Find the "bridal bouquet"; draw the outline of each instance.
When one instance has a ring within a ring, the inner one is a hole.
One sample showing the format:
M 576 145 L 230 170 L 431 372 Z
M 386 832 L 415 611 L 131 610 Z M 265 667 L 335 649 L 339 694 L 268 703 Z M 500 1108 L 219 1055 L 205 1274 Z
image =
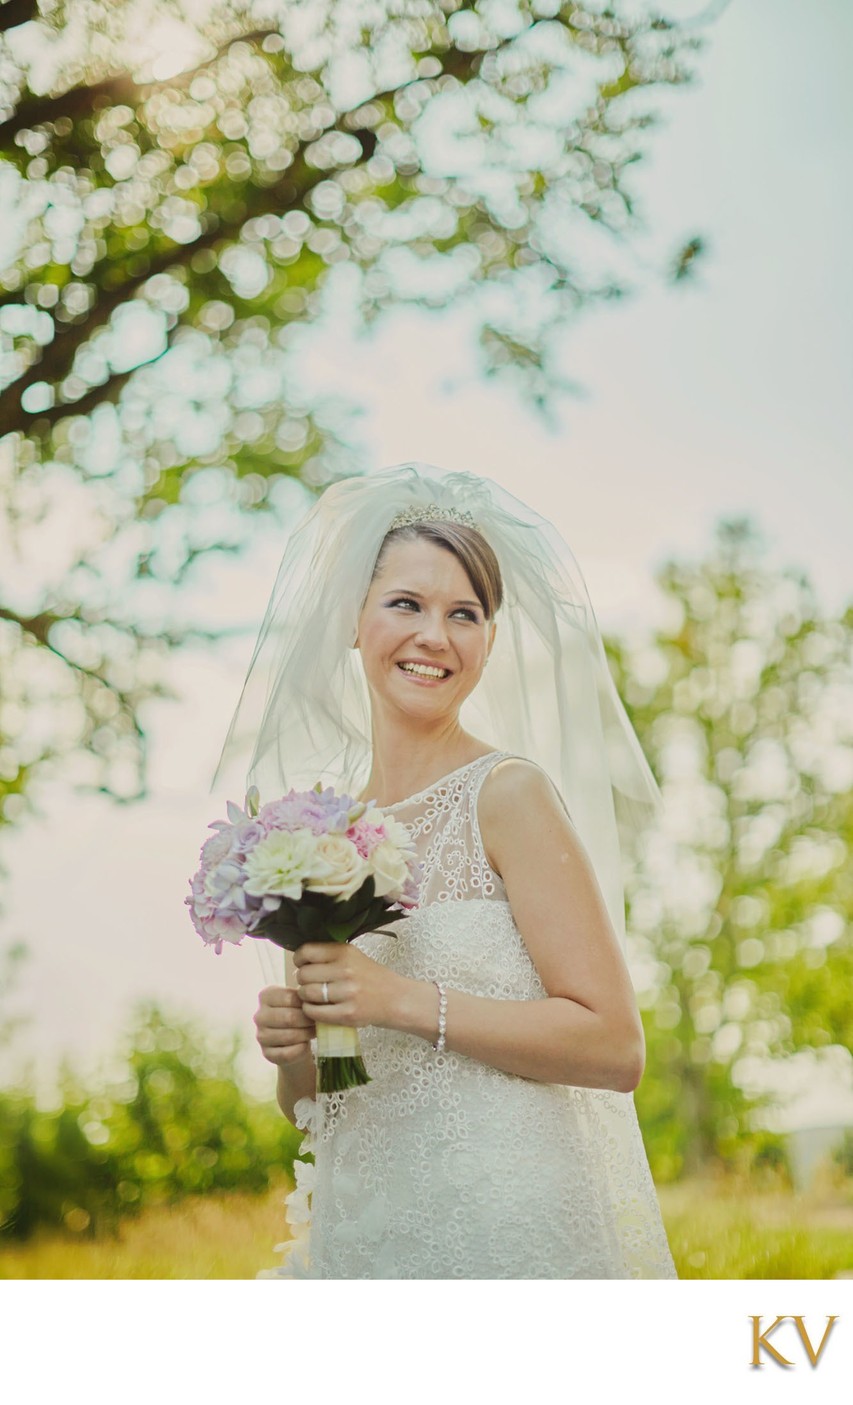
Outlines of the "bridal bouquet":
M 218 831 L 202 845 L 200 867 L 190 881 L 191 895 L 184 899 L 196 932 L 221 955 L 223 941 L 239 945 L 245 935 L 266 939 L 291 951 L 308 941 L 347 941 L 363 933 L 382 929 L 378 924 L 392 912 L 404 918 L 417 906 L 419 863 L 407 828 L 369 803 L 354 800 L 318 783 L 311 791 L 290 793 L 259 808 L 258 787 L 248 789 L 243 810 L 227 801 L 228 821 L 215 821 L 207 827 Z M 331 1092 L 370 1081 L 362 1059 L 356 1027 L 317 1023 L 318 1091 Z

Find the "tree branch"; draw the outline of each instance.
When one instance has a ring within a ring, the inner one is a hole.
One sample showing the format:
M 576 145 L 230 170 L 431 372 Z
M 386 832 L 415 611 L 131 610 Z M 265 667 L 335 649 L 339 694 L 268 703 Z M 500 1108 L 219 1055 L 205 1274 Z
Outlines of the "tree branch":
M 209 227 L 196 240 L 169 248 L 149 260 L 145 268 L 108 292 L 101 292 L 89 313 L 72 324 L 55 323 L 56 335 L 33 365 L 5 391 L 0 416 L 0 438 L 16 430 L 26 434 L 37 434 L 39 421 L 47 427 L 72 414 L 86 413 L 104 400 L 113 398 L 112 384 L 122 385 L 127 376 L 115 377 L 86 393 L 78 402 L 56 404 L 47 411 L 27 414 L 20 404 L 21 397 L 30 386 L 44 380 L 55 386 L 70 372 L 77 350 L 88 342 L 93 331 L 107 323 L 115 310 L 154 276 L 186 264 L 200 250 L 234 239 L 246 220 L 267 212 L 302 207 L 311 188 L 328 178 L 328 171 L 309 167 L 305 159 L 306 148 L 316 140 L 314 136 L 297 146 L 293 161 L 281 179 L 268 186 L 252 188 L 252 209 L 242 208 L 231 220 L 214 211 L 207 212 Z M 511 45 L 517 36 L 512 36 L 488 51 L 461 50 L 452 45 L 435 53 L 444 73 L 463 83 L 476 76 L 485 57 Z M 326 134 L 337 131 L 357 138 L 362 144 L 362 161 L 370 159 L 377 142 L 372 129 L 353 129 L 346 111 L 325 129 Z M 423 81 L 417 77 L 371 96 L 370 103 L 390 103 L 408 84 Z M 237 36 L 228 42 L 246 41 L 278 31 L 262 30 L 246 36 Z M 107 88 L 118 79 L 87 89 L 71 90 L 79 94 Z M 23 300 L 17 292 L 6 296 L 15 301 Z M 138 96 L 142 92 L 132 84 Z
M 0 6 L 0 33 L 4 33 L 32 20 L 39 18 L 39 12 L 37 0 L 8 0 Z
M 184 265 L 200 250 L 234 238 L 251 214 L 244 209 L 230 221 L 219 215 L 210 217 L 210 228 L 188 244 L 174 245 L 151 260 L 145 270 L 128 278 L 117 287 L 103 293 L 86 317 L 70 325 L 56 324 L 56 336 L 36 362 L 4 391 L 0 411 L 0 438 L 16 429 L 26 434 L 37 432 L 35 427 L 39 420 L 51 425 L 69 414 L 87 413 L 97 404 L 110 398 L 109 387 L 118 380 L 122 385 L 130 373 L 114 377 L 89 391 L 79 401 L 58 403 L 48 410 L 30 414 L 21 407 L 21 397 L 29 386 L 44 381 L 55 386 L 70 372 L 77 350 L 89 340 L 93 331 L 107 323 L 117 307 L 127 302 L 131 295 L 156 275 Z M 329 176 L 325 170 L 309 168 L 300 152 L 280 181 L 255 192 L 263 198 L 262 208 L 250 212 L 254 214 L 274 209 L 292 209 L 303 205 L 310 190 Z
M 237 33 L 228 40 L 209 58 L 194 67 L 166 80 L 137 83 L 129 73 L 120 73 L 88 85 L 82 85 L 51 96 L 31 95 L 21 103 L 12 117 L 0 124 L 0 147 L 6 147 L 17 133 L 65 117 L 78 121 L 93 114 L 98 108 L 112 103 L 136 106 L 152 92 L 162 88 L 186 87 L 199 72 L 219 60 L 235 42 L 254 43 L 280 31 L 274 29 L 258 29 L 245 34 Z
M 87 617 L 80 613 L 67 614 L 46 610 L 30 617 L 22 615 L 0 604 L 0 619 L 14 624 L 41 644 L 52 649 L 71 666 L 102 683 L 106 681 L 96 673 L 68 659 L 50 644 L 49 633 L 53 625 L 62 622 L 74 622 L 89 628 L 105 623 L 125 633 L 141 643 L 162 642 L 172 648 L 191 642 L 215 643 L 223 639 L 243 637 L 249 632 L 247 626 L 228 626 L 214 631 L 195 626 L 187 626 L 174 631 L 166 629 L 150 634 L 131 621 L 117 622 L 113 617 L 94 615 Z

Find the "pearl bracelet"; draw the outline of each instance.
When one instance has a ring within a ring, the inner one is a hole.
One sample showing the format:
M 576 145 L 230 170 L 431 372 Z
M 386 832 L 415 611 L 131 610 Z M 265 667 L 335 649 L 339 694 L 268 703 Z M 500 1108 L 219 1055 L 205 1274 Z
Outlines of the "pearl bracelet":
M 432 1046 L 436 1052 L 443 1052 L 445 1047 L 447 995 L 445 986 L 441 984 L 437 981 L 433 980 L 439 992 L 439 1010 L 438 1037 L 436 1041 Z

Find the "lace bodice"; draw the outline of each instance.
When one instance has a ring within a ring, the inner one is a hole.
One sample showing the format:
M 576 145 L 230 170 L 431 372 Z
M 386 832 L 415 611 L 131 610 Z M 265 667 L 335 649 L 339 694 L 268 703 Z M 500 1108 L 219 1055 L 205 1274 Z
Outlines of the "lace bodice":
M 493 752 L 474 760 L 435 782 L 427 789 L 392 805 L 382 807 L 408 828 L 424 865 L 419 908 L 423 911 L 430 903 L 477 898 L 506 900 L 506 891 L 500 877 L 490 869 L 482 843 L 477 812 L 477 802 L 482 781 L 495 764 L 510 754 L 505 752 Z
M 366 1025 L 359 1033 L 369 1084 L 296 1102 L 296 1124 L 307 1129 L 301 1150 L 314 1153 L 315 1165 L 296 1162 L 297 1189 L 288 1197 L 291 1238 L 282 1246 L 284 1262 L 258 1277 L 500 1278 L 675 1277 L 631 1095 L 547 1084 L 513 1075 L 448 1049 L 438 1055 L 427 1040 L 396 1030 Z M 497 1001 L 534 1001 L 548 998 L 516 923 L 502 882 L 485 855 L 477 812 L 479 792 L 489 771 L 512 753 L 492 752 L 442 778 L 425 791 L 386 808 L 409 827 L 423 865 L 421 906 L 386 929 L 354 939 L 364 953 L 404 975 Z

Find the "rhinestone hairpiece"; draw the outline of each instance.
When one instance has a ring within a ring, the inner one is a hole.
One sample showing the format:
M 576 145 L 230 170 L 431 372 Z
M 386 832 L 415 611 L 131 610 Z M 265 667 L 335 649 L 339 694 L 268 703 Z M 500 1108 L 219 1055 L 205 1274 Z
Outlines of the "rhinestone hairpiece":
M 451 520 L 477 530 L 477 525 L 471 513 L 466 510 L 462 511 L 449 507 L 443 507 L 433 502 L 427 504 L 402 510 L 392 519 L 388 530 L 422 521 L 432 521 Z

